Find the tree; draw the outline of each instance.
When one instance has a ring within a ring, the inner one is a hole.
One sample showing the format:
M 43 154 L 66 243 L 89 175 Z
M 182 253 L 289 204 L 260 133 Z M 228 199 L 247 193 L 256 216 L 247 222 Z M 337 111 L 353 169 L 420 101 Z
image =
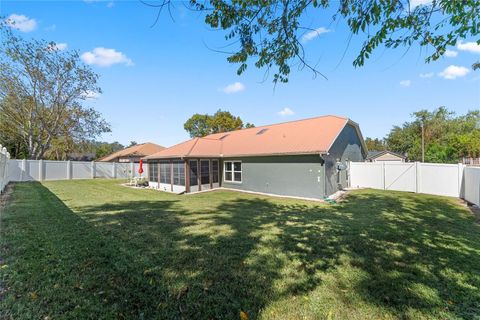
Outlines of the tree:
M 424 127 L 425 143 L 425 162 L 450 162 L 454 163 L 458 161 L 463 157 L 480 157 L 480 110 L 469 111 L 466 115 L 458 116 L 443 106 L 431 112 L 427 110 L 420 110 L 412 115 L 414 119 L 410 122 L 406 122 L 401 126 L 395 126 L 387 136 L 385 140 L 389 149 L 400 153 L 407 154 L 410 160 L 421 160 L 421 125 L 423 122 Z
M 232 115 L 230 112 L 226 111 L 218 110 L 214 115 L 202 114 L 195 114 L 187 120 L 184 124 L 185 130 L 189 133 L 191 137 L 202 137 L 210 134 L 222 132 L 226 132 L 240 129 L 245 128 L 250 128 L 255 126 L 250 123 L 244 124 L 240 117 Z
M 367 137 L 365 140 L 366 145 L 368 150 L 371 151 L 381 151 L 386 150 L 384 141 L 380 139 L 376 138 L 374 139 Z
M 364 34 L 365 39 L 359 53 L 353 63 L 356 67 L 362 66 L 377 48 L 382 45 L 388 48 L 409 47 L 415 44 L 432 50 L 426 57 L 426 62 L 439 59 L 450 46 L 454 46 L 458 40 L 470 37 L 477 37 L 480 31 L 480 0 L 446 0 L 416 1 L 424 4 L 416 5 L 410 0 L 268 0 L 264 1 L 252 0 L 237 0 L 233 1 L 215 0 L 190 0 L 190 6 L 194 9 L 206 13 L 204 22 L 212 28 L 226 31 L 225 40 L 231 40 L 233 51 L 228 52 L 228 62 L 239 64 L 238 75 L 247 70 L 247 63 L 250 58 L 256 59 L 254 65 L 258 68 L 274 69 L 273 81 L 287 82 L 292 64 L 298 63 L 299 67 L 310 69 L 315 75 L 320 74 L 315 66 L 309 63 L 302 42 L 302 37 L 319 35 L 325 29 L 315 29 L 305 24 L 315 17 L 324 21 L 326 16 L 331 16 L 331 22 L 345 21 L 352 35 Z M 164 0 L 151 5 L 161 10 L 167 6 L 170 13 L 173 0 Z
M 207 135 L 211 133 L 210 121 L 211 117 L 210 115 L 206 114 L 197 114 L 199 113 L 195 114 L 187 120 L 184 124 L 184 129 L 189 133 L 192 138 L 195 137 L 202 137 Z
M 129 145 L 126 147 L 130 147 L 134 146 L 138 144 L 136 141 L 130 141 Z
M 91 149 L 95 154 L 96 159 L 102 158 L 115 152 L 121 150 L 125 148 L 123 145 L 116 141 L 112 143 L 102 142 L 95 142 L 91 143 Z
M 27 41 L 14 35 L 6 26 L 0 26 L 3 40 L 0 47 L 0 131 L 25 149 L 27 157 L 33 159 L 42 159 L 47 152 L 56 153 L 51 149 L 58 148 L 58 153 L 64 153 L 80 142 L 93 139 L 102 133 L 111 131 L 109 126 L 97 111 L 92 108 L 85 108 L 82 104 L 88 97 L 101 91 L 97 84 L 98 75 L 82 63 L 76 51 L 62 51 L 58 49 L 55 43 L 42 40 L 35 40 Z

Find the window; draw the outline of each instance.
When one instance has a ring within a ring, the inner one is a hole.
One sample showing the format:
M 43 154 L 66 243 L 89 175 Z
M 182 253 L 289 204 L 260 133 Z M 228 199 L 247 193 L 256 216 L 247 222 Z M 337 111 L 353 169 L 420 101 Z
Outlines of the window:
M 219 181 L 219 175 L 218 160 L 213 160 L 211 161 L 212 165 L 212 183 L 218 183 Z
M 196 160 L 190 160 L 189 164 L 190 170 L 190 186 L 194 186 L 198 185 L 198 161 Z
M 149 181 L 154 182 L 158 182 L 158 163 L 148 163 L 149 169 Z
M 185 177 L 184 162 L 182 161 L 174 161 L 173 163 L 172 161 L 173 171 L 173 184 L 176 185 L 184 186 L 185 184 Z
M 225 161 L 224 164 L 225 171 L 224 180 L 228 182 L 237 182 L 241 183 L 242 181 L 242 162 L 238 161 Z
M 171 166 L 170 162 L 166 161 L 161 161 L 160 164 L 160 182 L 163 183 L 167 184 L 171 184 Z
M 200 176 L 201 184 L 209 184 L 210 182 L 210 161 L 208 160 L 201 160 L 200 163 Z

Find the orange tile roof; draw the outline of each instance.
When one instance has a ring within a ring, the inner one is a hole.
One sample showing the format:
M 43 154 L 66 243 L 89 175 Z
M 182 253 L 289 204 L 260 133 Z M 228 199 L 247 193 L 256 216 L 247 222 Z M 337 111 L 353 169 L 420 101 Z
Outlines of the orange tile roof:
M 97 161 L 107 162 L 112 161 L 120 157 L 127 157 L 131 156 L 136 157 L 143 157 L 151 155 L 165 149 L 165 147 L 152 143 L 148 142 L 146 143 L 138 144 L 124 149 L 113 153 L 102 158 Z
M 196 157 L 224 157 L 247 156 L 301 154 L 326 153 L 347 123 L 351 123 L 358 127 L 358 125 L 347 118 L 332 115 L 263 126 L 221 133 L 212 134 L 202 138 L 194 138 L 163 150 L 145 158 L 150 159 Z

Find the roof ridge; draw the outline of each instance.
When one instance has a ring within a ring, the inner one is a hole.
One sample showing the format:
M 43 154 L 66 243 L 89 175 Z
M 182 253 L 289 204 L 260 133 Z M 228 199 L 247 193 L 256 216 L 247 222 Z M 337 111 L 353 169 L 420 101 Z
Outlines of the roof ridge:
M 306 121 L 321 118 L 332 117 L 340 119 L 349 121 L 350 119 L 347 117 L 335 115 L 321 115 L 323 116 L 318 116 L 307 118 L 294 120 L 286 121 L 278 123 L 269 124 L 256 127 L 249 128 L 245 128 L 224 132 L 222 133 L 231 133 L 241 131 L 252 130 L 262 128 L 269 127 L 286 124 L 291 123 Z M 205 138 L 211 135 L 217 135 L 221 133 L 219 132 L 217 133 L 213 133 L 203 138 Z M 209 138 L 212 139 L 214 138 Z
M 193 149 L 196 145 L 198 142 L 200 138 L 198 137 L 196 137 L 195 140 L 194 144 L 192 146 L 189 151 L 184 155 L 186 156 L 191 154 L 189 153 L 191 153 Z

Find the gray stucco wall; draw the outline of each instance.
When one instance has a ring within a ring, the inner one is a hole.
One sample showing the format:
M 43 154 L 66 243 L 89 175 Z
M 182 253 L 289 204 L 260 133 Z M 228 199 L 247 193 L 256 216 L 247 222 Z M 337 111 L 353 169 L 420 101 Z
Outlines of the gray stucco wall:
M 323 156 L 325 160 L 326 186 L 327 195 L 333 194 L 341 188 L 347 187 L 347 171 L 345 170 L 338 172 L 336 166 L 337 161 L 339 161 L 346 165 L 348 161 L 359 162 L 364 162 L 366 150 L 362 150 L 361 138 L 359 136 L 355 128 L 351 125 L 347 124 L 333 144 L 327 156 Z
M 312 198 L 323 198 L 325 195 L 324 169 L 320 155 L 299 155 L 297 156 L 280 156 L 240 158 L 224 159 L 224 161 L 233 160 L 238 160 L 242 161 L 242 183 L 231 183 L 223 181 L 223 160 L 221 165 L 222 181 L 223 187 L 281 195 L 305 197 Z

